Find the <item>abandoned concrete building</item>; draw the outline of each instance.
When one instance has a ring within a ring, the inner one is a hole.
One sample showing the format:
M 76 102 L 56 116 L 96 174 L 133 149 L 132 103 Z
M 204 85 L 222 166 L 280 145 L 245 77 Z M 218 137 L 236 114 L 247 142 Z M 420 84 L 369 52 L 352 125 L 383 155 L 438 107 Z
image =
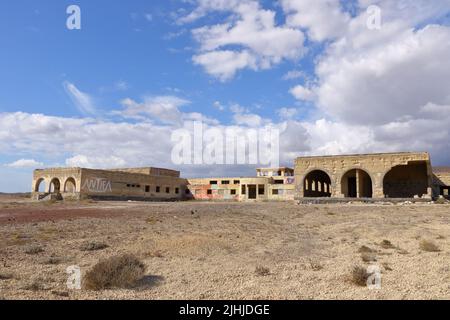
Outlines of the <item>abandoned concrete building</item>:
M 119 169 L 105 170 L 97 170 L 81 168 L 65 168 L 38 170 L 34 170 L 33 183 L 33 199 L 37 200 L 48 199 L 75 199 L 90 198 L 104 200 L 183 200 L 187 187 L 187 180 L 180 178 L 180 171 L 149 167 L 144 168 Z
M 413 153 L 392 153 L 334 156 L 300 157 L 295 160 L 295 169 L 286 167 L 257 169 L 255 177 L 233 177 L 182 179 L 179 171 L 151 167 L 141 168 L 101 170 L 78 168 L 40 169 L 35 171 L 33 177 L 33 198 L 37 200 L 46 199 L 75 199 L 90 198 L 102 200 L 135 200 L 152 201 L 202 200 L 259 201 L 285 201 L 299 199 L 324 198 L 343 199 L 372 199 L 376 200 L 395 199 L 432 199 L 440 196 L 450 199 L 450 168 L 442 167 L 432 168 L 429 153 Z
M 200 200 L 234 200 L 238 201 L 255 200 L 294 200 L 295 196 L 294 169 L 284 167 L 282 168 L 267 168 L 257 169 L 257 177 L 252 177 L 224 178 L 188 179 L 188 187 L 191 193 L 193 199 Z

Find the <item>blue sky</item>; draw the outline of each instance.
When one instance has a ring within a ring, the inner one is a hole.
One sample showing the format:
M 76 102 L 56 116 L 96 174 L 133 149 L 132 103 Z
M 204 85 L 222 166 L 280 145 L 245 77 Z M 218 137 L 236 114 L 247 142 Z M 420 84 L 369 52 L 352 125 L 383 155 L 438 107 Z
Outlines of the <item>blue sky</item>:
M 434 164 L 450 165 L 449 147 L 450 97 L 448 93 L 450 69 L 449 1 L 403 1 L 401 9 L 388 0 L 341 2 L 337 0 L 222 1 L 218 0 L 152 1 L 90 1 L 19 0 L 0 2 L 0 137 L 0 192 L 28 191 L 33 169 L 37 167 L 70 166 L 106 167 L 156 165 L 177 168 L 170 160 L 170 133 L 184 125 L 183 121 L 202 117 L 208 126 L 254 128 L 270 125 L 281 130 L 280 164 L 291 165 L 295 156 L 310 154 L 332 154 L 395 151 L 430 151 Z M 252 175 L 254 166 L 181 166 L 185 176 Z M 66 7 L 75 4 L 81 8 L 81 30 L 68 30 Z M 366 9 L 375 4 L 380 10 L 383 24 L 371 30 L 366 23 L 371 18 Z

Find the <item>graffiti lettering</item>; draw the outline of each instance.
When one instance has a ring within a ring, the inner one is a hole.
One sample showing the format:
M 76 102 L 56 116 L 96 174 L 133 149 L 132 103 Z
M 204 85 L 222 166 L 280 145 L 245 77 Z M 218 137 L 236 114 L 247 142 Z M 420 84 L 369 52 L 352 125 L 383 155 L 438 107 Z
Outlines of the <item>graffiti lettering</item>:
M 90 192 L 101 193 L 111 192 L 112 190 L 111 182 L 105 179 L 99 178 L 92 178 L 94 179 L 90 179 L 86 180 L 83 186 L 83 189 L 86 189 L 90 191 Z

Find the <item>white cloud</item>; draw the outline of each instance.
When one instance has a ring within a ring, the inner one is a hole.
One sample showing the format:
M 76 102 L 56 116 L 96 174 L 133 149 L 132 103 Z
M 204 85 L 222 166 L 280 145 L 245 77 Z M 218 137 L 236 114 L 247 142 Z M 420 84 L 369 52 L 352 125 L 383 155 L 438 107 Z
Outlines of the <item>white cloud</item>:
M 296 99 L 306 101 L 313 101 L 315 98 L 316 97 L 314 92 L 312 90 L 301 85 L 298 85 L 296 86 L 290 90 L 290 92 Z
M 298 114 L 299 110 L 295 108 L 282 108 L 277 110 L 277 113 L 280 118 L 284 120 L 288 120 L 293 118 Z
M 5 165 L 6 166 L 12 168 L 35 168 L 42 167 L 45 165 L 41 162 L 39 162 L 33 159 L 21 159 L 16 161 Z
M 88 94 L 81 91 L 72 83 L 66 81 L 62 83 L 65 89 L 65 90 L 71 99 L 74 104 L 82 114 L 89 115 L 95 115 L 97 112 L 95 104 L 93 98 Z
M 129 98 L 122 100 L 121 104 L 123 105 L 125 109 L 117 113 L 126 118 L 142 119 L 149 118 L 169 124 L 178 123 L 182 120 L 182 112 L 178 109 L 191 103 L 190 101 L 174 96 L 153 96 L 151 97 L 146 97 L 142 103 L 139 103 Z
M 195 64 L 203 66 L 207 73 L 223 81 L 231 80 L 239 70 L 246 68 L 257 69 L 255 57 L 250 53 L 248 51 L 236 52 L 229 50 L 221 50 L 219 51 L 213 51 L 200 54 L 193 57 L 193 61 Z
M 346 31 L 350 18 L 349 14 L 344 12 L 341 7 L 339 0 L 281 0 L 282 7 L 287 16 L 287 24 L 290 26 L 304 28 L 308 30 L 308 34 L 311 39 L 315 41 L 322 41 L 339 37 Z
M 95 156 L 77 155 L 65 160 L 66 166 L 71 167 L 93 168 L 96 169 L 121 168 L 126 166 L 127 162 L 123 159 L 119 157 L 115 156 Z
M 303 71 L 296 70 L 292 70 L 288 72 L 281 78 L 284 80 L 292 80 L 300 78 L 305 77 L 305 75 Z
M 227 81 L 234 77 L 239 70 L 245 69 L 260 70 L 267 69 L 285 60 L 294 60 L 300 58 L 304 52 L 303 44 L 304 40 L 303 33 L 299 30 L 284 26 L 277 26 L 275 20 L 275 11 L 262 9 L 258 2 L 249 0 L 243 1 L 228 1 L 211 0 L 207 1 L 198 1 L 197 9 L 180 21 L 187 22 L 198 18 L 211 11 L 219 11 L 231 14 L 226 23 L 198 28 L 192 31 L 194 38 L 200 45 L 200 52 L 193 57 L 194 64 L 203 66 L 207 73 L 223 81 Z M 230 46 L 237 46 L 234 50 L 229 49 Z
M 215 108 L 220 111 L 224 111 L 226 109 L 224 105 L 221 105 L 223 104 L 219 101 L 215 101 L 213 104 L 214 108 Z

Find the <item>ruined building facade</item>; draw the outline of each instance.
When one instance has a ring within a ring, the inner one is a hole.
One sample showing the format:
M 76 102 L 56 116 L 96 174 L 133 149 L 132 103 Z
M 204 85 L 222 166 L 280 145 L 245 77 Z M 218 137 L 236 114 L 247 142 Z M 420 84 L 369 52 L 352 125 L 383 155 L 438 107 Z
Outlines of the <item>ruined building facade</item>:
M 75 199 L 90 198 L 102 200 L 133 200 L 156 201 L 201 200 L 258 201 L 284 201 L 298 199 L 325 198 L 344 199 L 356 198 L 363 199 L 429 199 L 442 196 L 450 199 L 450 168 L 432 168 L 429 153 L 387 153 L 339 156 L 300 157 L 295 160 L 295 169 L 285 167 L 257 169 L 256 177 L 230 177 L 187 179 L 180 178 L 180 171 L 151 167 L 124 169 L 98 170 L 79 168 L 66 168 L 35 170 L 32 185 L 34 199 Z

